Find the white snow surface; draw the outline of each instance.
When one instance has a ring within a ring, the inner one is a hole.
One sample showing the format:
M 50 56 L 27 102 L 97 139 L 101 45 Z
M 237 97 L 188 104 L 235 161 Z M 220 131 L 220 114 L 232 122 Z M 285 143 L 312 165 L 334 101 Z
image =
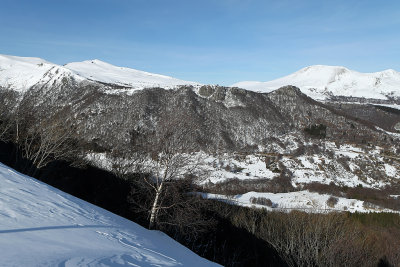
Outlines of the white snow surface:
M 146 88 L 159 87 L 166 89 L 172 89 L 182 85 L 188 85 L 199 86 L 202 84 L 182 80 L 167 76 L 137 70 L 129 68 L 115 66 L 99 60 L 90 60 L 70 63 L 63 66 L 58 65 L 39 58 L 10 56 L 6 55 L 0 55 L 0 86 L 14 90 L 23 93 L 36 84 L 45 83 L 49 82 L 49 79 L 54 79 L 55 75 L 62 78 L 67 75 L 72 77 L 77 81 L 81 81 L 86 79 L 103 83 L 114 84 L 125 87 L 125 89 L 111 90 L 107 93 L 132 93 L 133 91 Z
M 134 223 L 107 211 L 56 189 L 27 176 L 21 174 L 0 163 L 0 252 L 1 266 L 217 266 L 217 265 L 200 257 L 159 231 L 149 231 Z
M 339 96 L 346 96 L 361 97 L 379 99 L 387 99 L 386 95 L 400 97 L 400 72 L 390 69 L 374 73 L 362 73 L 339 66 L 314 65 L 302 69 L 296 72 L 284 77 L 270 81 L 265 82 L 255 81 L 244 81 L 233 84 L 232 87 L 238 87 L 254 91 L 265 92 L 270 92 L 283 86 L 290 85 L 299 87 L 301 91 L 312 98 L 322 100 L 327 98 L 332 95 Z

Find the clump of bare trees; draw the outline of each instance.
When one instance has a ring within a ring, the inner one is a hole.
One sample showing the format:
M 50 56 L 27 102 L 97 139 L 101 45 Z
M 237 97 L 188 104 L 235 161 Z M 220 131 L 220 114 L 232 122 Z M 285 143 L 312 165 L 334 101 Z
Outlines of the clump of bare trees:
M 67 109 L 62 109 L 56 110 L 48 117 L 42 116 L 41 112 L 35 112 L 36 109 L 30 103 L 26 101 L 19 102 L 14 98 L 3 95 L 2 101 L 10 105 L 1 105 L 0 112 L 1 112 L 0 135 L 0 141 L 13 143 L 15 147 L 14 155 L 17 161 L 22 158 L 23 162 L 15 162 L 21 171 L 32 176 L 36 173 L 36 170 L 44 167 L 50 162 L 54 160 L 66 160 L 73 161 L 77 160 L 80 150 L 75 134 L 75 130 L 72 120 L 69 118 Z
M 272 207 L 274 203 L 268 198 L 262 197 L 251 197 L 250 200 L 251 203 L 254 204 L 262 205 Z
M 66 159 L 71 157 L 75 151 L 75 141 L 72 136 L 74 131 L 72 123 L 62 117 L 62 112 L 58 112 L 50 119 L 37 119 L 33 121 L 24 121 L 26 127 L 22 133 L 19 131 L 16 137 L 16 142 L 19 146 L 24 157 L 30 160 L 35 167 L 39 169 L 47 165 L 51 160 Z
M 5 141 L 6 141 L 10 140 L 11 136 L 11 128 L 13 127 L 14 123 L 13 121 L 14 117 L 12 113 L 16 106 L 17 100 L 17 96 L 15 92 L 10 90 L 0 90 L 0 140 Z

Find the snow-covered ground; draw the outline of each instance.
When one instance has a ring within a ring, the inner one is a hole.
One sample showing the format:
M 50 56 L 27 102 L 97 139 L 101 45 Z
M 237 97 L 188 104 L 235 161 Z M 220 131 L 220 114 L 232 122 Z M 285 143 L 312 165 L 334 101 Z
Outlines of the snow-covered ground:
M 301 91 L 312 98 L 321 100 L 325 99 L 331 95 L 340 96 L 346 96 L 372 98 L 379 99 L 387 99 L 386 95 L 395 96 L 400 97 L 400 73 L 391 69 L 373 73 L 362 73 L 339 66 L 314 65 L 300 70 L 287 76 L 274 80 L 265 82 L 253 81 L 244 81 L 233 84 L 232 86 L 260 92 L 270 92 L 283 86 L 290 85 L 299 87 Z
M 58 190 L 0 164 L 0 266 L 7 266 L 215 266 L 217 265 L 200 257 L 159 231 L 149 231 L 134 223 Z
M 219 156 L 203 155 L 203 161 L 201 166 L 207 171 L 207 177 L 201 183 L 211 182 L 216 183 L 232 179 L 246 180 L 251 179 L 271 179 L 280 175 L 273 172 L 267 168 L 263 157 L 254 155 L 239 156 L 225 153 Z
M 280 176 L 280 168 L 279 163 L 284 165 L 292 174 L 292 185 L 298 188 L 302 184 L 306 184 L 314 182 L 325 184 L 333 183 L 337 185 L 353 187 L 361 185 L 364 187 L 379 188 L 391 183 L 391 181 L 400 179 L 400 166 L 399 161 L 392 161 L 393 157 L 389 157 L 385 156 L 381 147 L 369 148 L 367 152 L 364 151 L 359 147 L 348 144 L 342 145 L 338 147 L 332 142 L 324 142 L 323 147 L 332 153 L 324 152 L 294 156 L 287 154 L 282 154 L 280 159 L 273 157 L 279 155 L 279 153 L 258 153 L 254 155 L 250 155 L 224 154 L 217 156 L 202 154 L 203 163 L 201 165 L 207 172 L 206 178 L 199 183 L 203 184 L 224 182 L 233 179 L 245 180 L 272 179 Z M 268 159 L 271 159 L 267 165 Z
M 232 196 L 202 193 L 202 196 L 209 199 L 218 199 L 232 204 L 250 207 L 264 208 L 270 210 L 282 211 L 299 210 L 316 213 L 322 212 L 337 211 L 362 212 L 397 212 L 389 209 L 384 209 L 357 199 L 349 199 L 340 197 L 336 197 L 338 203 L 328 205 L 328 199 L 333 196 L 326 194 L 320 194 L 303 190 L 305 191 L 300 191 L 285 193 L 269 193 L 249 192 L 245 194 Z M 251 201 L 252 198 L 261 198 L 259 197 L 271 200 L 272 206 L 253 204 Z
M 186 81 L 163 75 L 146 72 L 124 67 L 120 67 L 98 60 L 92 60 L 70 63 L 63 66 L 58 65 L 39 58 L 10 56 L 6 55 L 0 55 L 0 86 L 24 93 L 35 84 L 48 83 L 50 79 L 60 80 L 66 76 L 70 76 L 76 81 L 89 80 L 122 86 L 126 88 L 115 89 L 107 91 L 107 93 L 132 93 L 137 90 L 154 87 L 161 87 L 165 89 L 172 89 L 182 85 L 187 85 L 200 86 L 200 84 L 195 82 Z

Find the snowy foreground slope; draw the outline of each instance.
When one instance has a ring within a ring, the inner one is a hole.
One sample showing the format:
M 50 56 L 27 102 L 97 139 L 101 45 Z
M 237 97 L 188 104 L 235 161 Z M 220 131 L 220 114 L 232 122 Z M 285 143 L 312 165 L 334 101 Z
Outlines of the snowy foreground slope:
M 0 163 L 0 266 L 7 266 L 218 266 L 200 257 L 159 231 L 149 231 L 134 223 L 33 179 L 18 173 Z
M 39 58 L 10 56 L 0 54 L 0 87 L 8 88 L 23 93 L 30 89 L 32 86 L 49 85 L 54 85 L 57 83 L 62 83 L 62 78 L 67 77 L 79 82 L 86 80 L 122 86 L 128 89 L 135 90 L 154 87 L 161 87 L 166 89 L 170 89 L 182 85 L 200 85 L 197 83 L 178 79 L 163 75 L 155 74 L 128 68 L 115 66 L 99 60 L 92 60 L 70 63 L 63 66 L 58 65 Z
M 387 96 L 392 97 L 400 97 L 400 73 L 394 70 L 389 70 L 373 73 L 362 73 L 339 66 L 314 65 L 300 70 L 287 76 L 274 80 L 265 82 L 253 81 L 245 81 L 236 83 L 231 86 L 233 86 L 255 91 L 266 92 L 270 92 L 283 86 L 290 85 L 299 87 L 302 92 L 315 99 L 325 99 L 331 96 L 344 96 L 361 97 L 379 99 L 387 99 Z

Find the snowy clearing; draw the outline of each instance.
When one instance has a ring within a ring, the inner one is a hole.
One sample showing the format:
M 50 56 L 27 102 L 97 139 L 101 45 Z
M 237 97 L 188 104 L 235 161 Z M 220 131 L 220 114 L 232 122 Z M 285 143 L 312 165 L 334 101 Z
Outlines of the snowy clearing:
M 327 194 L 322 194 L 311 192 L 304 190 L 305 191 L 300 191 L 285 193 L 270 193 L 250 192 L 240 195 L 229 196 L 216 194 L 202 193 L 201 194 L 204 198 L 221 200 L 233 204 L 249 207 L 264 208 L 269 210 L 282 211 L 300 210 L 315 213 L 320 213 L 334 211 L 365 212 L 397 212 L 389 209 L 385 209 L 357 199 L 349 199 L 341 197 L 334 197 L 337 199 L 337 203 L 330 206 L 327 201 L 332 196 Z M 255 204 L 251 203 L 251 198 L 263 198 L 271 200 L 271 206 Z

